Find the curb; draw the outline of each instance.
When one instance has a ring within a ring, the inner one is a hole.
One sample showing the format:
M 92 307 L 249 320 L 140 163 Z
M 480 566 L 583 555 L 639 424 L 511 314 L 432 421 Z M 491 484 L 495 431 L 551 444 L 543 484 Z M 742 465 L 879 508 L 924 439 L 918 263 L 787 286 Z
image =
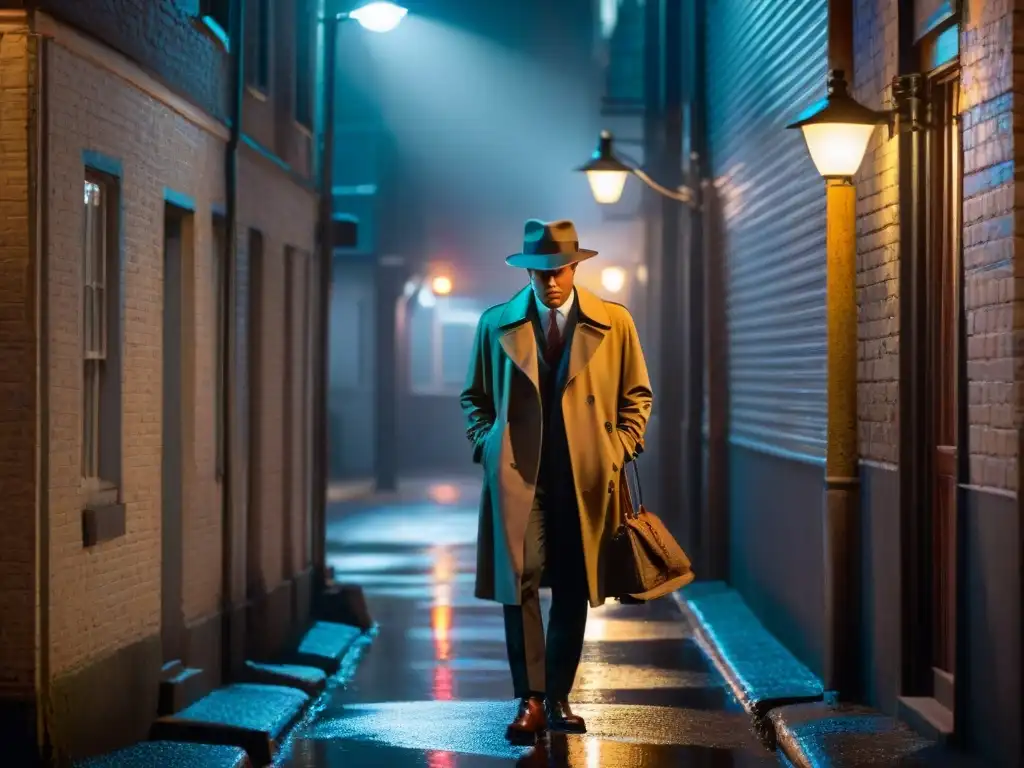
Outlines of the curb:
M 865 765 L 928 765 L 958 767 L 979 766 L 973 759 L 940 747 L 932 740 L 924 738 L 899 721 L 866 706 L 836 702 L 833 693 L 825 691 L 821 680 L 767 631 L 736 591 L 721 582 L 696 582 L 672 595 L 691 625 L 698 643 L 728 684 L 739 703 L 750 714 L 755 730 L 765 746 L 778 755 L 780 764 L 794 768 L 853 768 Z
M 767 748 L 774 751 L 778 743 L 775 722 L 767 716 L 770 710 L 781 706 L 824 701 L 825 693 L 821 680 L 766 630 L 737 592 L 721 582 L 697 582 L 673 594 L 674 598 L 693 627 L 697 642 L 723 677 L 737 700 L 752 717 L 755 730 Z

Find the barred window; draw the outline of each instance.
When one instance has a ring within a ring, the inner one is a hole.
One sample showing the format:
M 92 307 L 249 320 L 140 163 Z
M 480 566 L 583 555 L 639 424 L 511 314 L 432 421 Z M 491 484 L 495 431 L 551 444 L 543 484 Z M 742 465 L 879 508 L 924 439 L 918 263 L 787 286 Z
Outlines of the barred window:
M 102 415 L 101 407 L 108 339 L 107 285 L 107 263 L 109 228 L 108 184 L 97 177 L 87 175 L 84 185 L 83 294 L 83 408 L 82 475 L 88 479 L 99 479 L 100 473 Z

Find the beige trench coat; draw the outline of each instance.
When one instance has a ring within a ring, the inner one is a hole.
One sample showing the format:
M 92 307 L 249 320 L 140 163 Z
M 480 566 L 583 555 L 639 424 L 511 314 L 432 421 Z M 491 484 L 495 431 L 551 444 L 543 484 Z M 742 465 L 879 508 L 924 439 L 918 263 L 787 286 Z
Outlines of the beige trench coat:
M 543 429 L 538 374 L 538 346 L 528 310 L 535 297 L 529 286 L 506 303 L 488 309 L 480 319 L 466 384 L 460 400 L 468 422 L 467 435 L 474 446 L 473 459 L 484 466 L 484 484 L 480 505 L 477 560 L 476 597 L 506 604 L 519 604 L 525 533 L 537 482 Z M 643 451 L 643 439 L 653 398 L 647 369 L 634 321 L 626 308 L 576 287 L 579 319 L 573 336 L 562 406 L 577 497 L 591 606 L 600 606 L 608 596 L 604 589 L 607 543 L 621 521 L 619 482 L 624 482 L 623 463 Z

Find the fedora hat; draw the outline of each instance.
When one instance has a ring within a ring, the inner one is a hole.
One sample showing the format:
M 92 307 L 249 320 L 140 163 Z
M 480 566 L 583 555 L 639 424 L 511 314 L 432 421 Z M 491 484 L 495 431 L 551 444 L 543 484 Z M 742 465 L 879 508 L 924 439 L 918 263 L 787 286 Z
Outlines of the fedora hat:
M 521 252 L 506 257 L 506 263 L 514 267 L 539 270 L 553 270 L 596 256 L 597 251 L 580 248 L 575 225 L 569 220 L 546 222 L 531 218 L 525 222 L 523 248 Z

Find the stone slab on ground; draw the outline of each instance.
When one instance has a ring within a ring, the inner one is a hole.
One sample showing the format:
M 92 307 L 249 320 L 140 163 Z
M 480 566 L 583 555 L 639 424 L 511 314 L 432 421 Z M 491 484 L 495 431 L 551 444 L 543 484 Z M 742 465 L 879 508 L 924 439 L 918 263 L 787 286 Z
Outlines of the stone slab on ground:
M 323 669 L 317 667 L 292 664 L 274 664 L 258 662 L 247 660 L 241 672 L 240 682 L 259 683 L 297 688 L 312 697 L 316 696 L 326 688 L 327 676 Z
M 211 744 L 225 744 L 244 748 L 254 766 L 270 765 L 282 737 L 303 713 L 312 698 L 299 689 L 284 686 L 250 683 L 237 683 L 218 689 L 174 715 L 158 718 L 151 727 L 150 740 L 190 741 Z
M 163 768 L 245 768 L 250 765 L 245 750 L 235 746 L 166 741 L 152 741 L 139 743 L 117 751 L 75 763 L 76 768 L 152 768 L 156 766 Z
M 322 670 L 328 675 L 334 676 L 339 670 L 345 655 L 363 633 L 358 627 L 330 622 L 318 621 L 313 624 L 303 637 L 298 647 L 289 657 L 289 661 L 299 665 L 316 667 Z
M 770 712 L 779 749 L 787 760 L 786 764 L 801 768 L 859 768 L 863 766 L 926 766 L 938 768 L 972 768 L 983 765 L 972 759 L 939 746 L 934 742 L 919 735 L 896 719 L 859 705 L 819 702 L 782 706 Z
M 820 679 L 805 665 L 797 659 L 764 627 L 737 592 L 721 582 L 696 582 L 675 593 L 675 598 L 693 625 L 700 642 L 731 687 L 735 696 L 748 712 L 760 719 L 771 708 L 782 705 L 823 700 L 825 692 Z

